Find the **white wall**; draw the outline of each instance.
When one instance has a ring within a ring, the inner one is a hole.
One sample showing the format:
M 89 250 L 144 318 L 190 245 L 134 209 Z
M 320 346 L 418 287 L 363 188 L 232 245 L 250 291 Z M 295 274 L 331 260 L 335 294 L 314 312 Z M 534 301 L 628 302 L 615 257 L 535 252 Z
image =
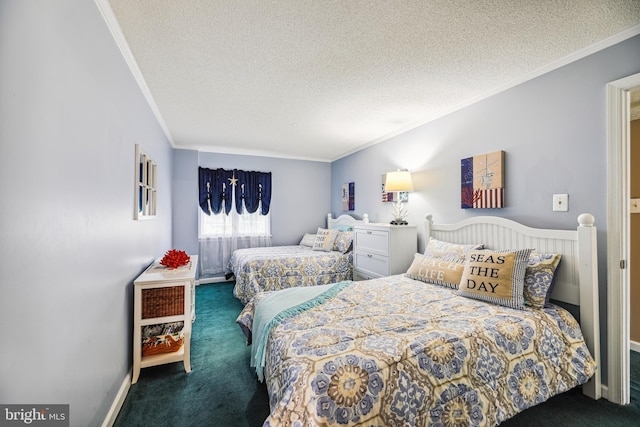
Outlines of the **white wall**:
M 175 248 L 185 251 L 190 254 L 198 254 L 199 248 L 197 237 L 198 237 L 198 208 L 199 200 L 198 187 L 199 183 L 198 178 L 198 152 L 194 150 L 188 150 L 181 149 L 174 150 L 173 171 L 173 187 L 172 196 L 173 222 L 172 226 L 173 240 Z
M 148 263 L 171 247 L 171 177 L 172 151 L 115 44 L 94 2 L 83 0 L 1 0 L 0 5 L 0 201 L 0 322 L 3 326 L 3 344 L 0 351 L 0 403 L 40 404 L 70 403 L 71 426 L 100 426 L 131 365 L 132 281 Z M 134 143 L 138 143 L 159 164 L 160 215 L 154 220 L 139 222 L 133 220 Z
M 340 185 L 354 180 L 356 191 L 356 213 L 369 213 L 372 221 L 389 222 L 391 207 L 380 201 L 381 174 L 404 167 L 413 172 L 415 192 L 409 195 L 409 222 L 418 224 L 420 248 L 424 248 L 424 213 L 431 212 L 435 222 L 453 222 L 475 215 L 497 215 L 513 219 L 533 227 L 572 229 L 576 227 L 578 214 L 589 212 L 595 216 L 598 230 L 600 303 L 602 332 L 603 366 L 606 366 L 606 221 L 607 196 L 606 191 L 606 109 L 605 86 L 608 82 L 640 72 L 640 35 L 627 40 L 408 132 L 332 163 L 332 212 L 340 211 Z M 498 150 L 505 150 L 505 209 L 460 209 L 460 159 Z M 552 197 L 554 193 L 569 193 L 569 212 L 552 212 Z M 606 368 L 603 372 L 603 383 L 607 381 Z

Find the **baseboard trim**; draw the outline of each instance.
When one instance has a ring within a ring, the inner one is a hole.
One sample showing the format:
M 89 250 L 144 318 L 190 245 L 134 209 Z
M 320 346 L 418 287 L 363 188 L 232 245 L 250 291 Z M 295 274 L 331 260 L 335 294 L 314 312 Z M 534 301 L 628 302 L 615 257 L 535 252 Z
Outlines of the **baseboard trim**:
M 226 280 L 224 276 L 214 276 L 216 277 L 212 277 L 202 278 L 197 281 L 197 285 L 215 283 L 229 282 Z
M 630 343 L 630 348 L 631 350 L 636 352 L 640 352 L 640 343 L 631 340 Z
M 102 427 L 112 427 L 115 421 L 124 402 L 130 388 L 131 384 L 132 373 L 130 370 L 125 377 L 117 393 L 109 411 L 106 416 L 102 424 Z
M 609 400 L 608 397 L 608 389 L 607 385 L 601 385 L 601 398 L 606 399 L 604 400 Z

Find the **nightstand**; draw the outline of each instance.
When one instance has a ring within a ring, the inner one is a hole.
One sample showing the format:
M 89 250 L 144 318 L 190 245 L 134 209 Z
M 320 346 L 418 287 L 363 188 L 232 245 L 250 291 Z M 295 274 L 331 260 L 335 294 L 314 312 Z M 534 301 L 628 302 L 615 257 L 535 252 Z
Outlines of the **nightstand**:
M 417 228 L 413 225 L 394 225 L 383 223 L 372 224 L 354 225 L 354 280 L 364 280 L 391 275 L 403 273 L 409 268 L 417 251 Z

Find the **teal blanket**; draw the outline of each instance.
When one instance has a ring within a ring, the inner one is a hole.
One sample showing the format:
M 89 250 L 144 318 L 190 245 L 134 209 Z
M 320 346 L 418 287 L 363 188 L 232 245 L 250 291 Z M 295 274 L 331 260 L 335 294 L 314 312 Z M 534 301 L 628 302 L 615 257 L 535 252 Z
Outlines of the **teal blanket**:
M 263 369 L 266 363 L 266 345 L 270 330 L 275 326 L 287 319 L 321 304 L 334 296 L 351 283 L 349 280 L 333 284 L 304 287 L 289 288 L 273 292 L 263 299 L 255 308 L 252 332 L 253 341 L 251 352 L 251 367 L 255 367 L 259 380 L 263 382 Z

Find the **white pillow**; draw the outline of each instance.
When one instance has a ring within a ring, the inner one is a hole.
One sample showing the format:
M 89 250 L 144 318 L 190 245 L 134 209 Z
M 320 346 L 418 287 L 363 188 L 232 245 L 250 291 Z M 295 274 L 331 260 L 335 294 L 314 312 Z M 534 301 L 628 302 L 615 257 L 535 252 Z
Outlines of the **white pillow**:
M 305 233 L 302 239 L 299 244 L 299 245 L 304 246 L 313 247 L 316 238 L 316 234 L 309 233 Z
M 467 253 L 472 250 L 479 250 L 484 248 L 484 244 L 459 244 L 443 241 L 430 237 L 425 250 L 424 254 L 430 257 L 436 258 L 440 258 L 452 261 L 463 262 L 465 259 Z

